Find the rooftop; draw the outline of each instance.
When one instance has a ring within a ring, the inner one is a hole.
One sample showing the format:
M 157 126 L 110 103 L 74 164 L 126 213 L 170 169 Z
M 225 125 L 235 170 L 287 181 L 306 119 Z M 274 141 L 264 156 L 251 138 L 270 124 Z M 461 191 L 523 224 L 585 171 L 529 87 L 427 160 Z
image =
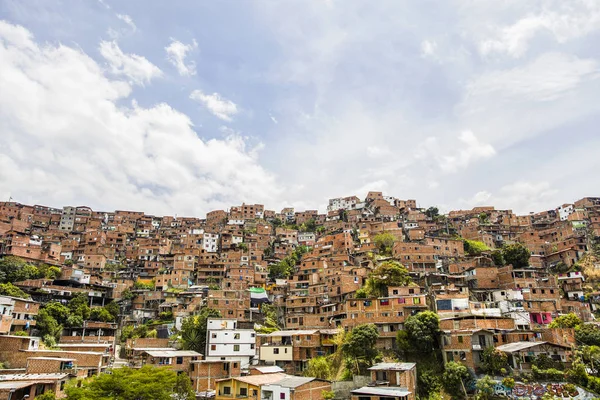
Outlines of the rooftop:
M 397 397 L 403 397 L 412 394 L 406 388 L 400 387 L 383 387 L 385 386 L 373 387 L 366 386 L 355 390 L 352 390 L 351 394 L 361 394 L 382 396 Z
M 407 371 L 413 369 L 416 365 L 416 363 L 379 363 L 369 368 L 368 370 L 388 370 L 403 371 Z
M 570 347 L 557 344 L 541 341 L 539 342 L 518 342 L 510 343 L 495 347 L 499 350 L 508 353 L 516 352 L 538 346 L 543 345 L 547 345 L 561 347 L 568 349 Z

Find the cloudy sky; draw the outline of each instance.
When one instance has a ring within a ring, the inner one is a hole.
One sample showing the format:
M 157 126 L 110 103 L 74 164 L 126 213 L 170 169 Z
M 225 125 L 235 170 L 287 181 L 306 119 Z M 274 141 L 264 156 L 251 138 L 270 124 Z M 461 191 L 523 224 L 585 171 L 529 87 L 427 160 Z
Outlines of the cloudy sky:
M 489 204 L 523 213 L 548 209 L 585 196 L 600 195 L 600 112 L 600 2 L 596 0 L 521 1 L 275 0 L 174 1 L 124 0 L 0 0 L 0 196 L 28 204 L 88 205 L 96 209 L 135 209 L 157 214 L 196 215 L 237 204 L 258 202 L 277 210 L 284 206 L 324 209 L 328 198 L 355 194 L 363 198 L 370 189 L 405 199 L 417 199 L 420 206 L 438 205 L 446 210 Z

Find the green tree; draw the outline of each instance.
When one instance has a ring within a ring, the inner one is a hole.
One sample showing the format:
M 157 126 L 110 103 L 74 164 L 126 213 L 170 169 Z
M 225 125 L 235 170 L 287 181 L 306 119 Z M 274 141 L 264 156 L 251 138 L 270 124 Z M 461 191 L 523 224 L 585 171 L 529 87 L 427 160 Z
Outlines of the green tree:
M 426 214 L 429 218 L 434 219 L 439 215 L 439 209 L 436 207 L 432 207 L 434 206 L 430 207 L 425 211 L 425 216 Z
M 454 398 L 465 398 L 466 394 L 464 385 L 464 381 L 469 378 L 469 374 L 467 368 L 463 365 L 459 363 L 451 361 L 445 365 L 445 370 L 442 376 L 442 380 L 445 391 L 450 394 Z
M 68 307 L 59 302 L 55 301 L 46 304 L 43 309 L 60 324 L 64 324 L 67 320 L 70 314 L 70 311 Z
M 370 274 L 365 287 L 368 296 L 375 297 L 388 296 L 388 287 L 393 286 L 406 286 L 411 283 L 411 279 L 407 269 L 397 261 L 389 260 L 378 265 Z
M 303 374 L 308 377 L 315 377 L 319 379 L 330 380 L 332 373 L 331 368 L 331 364 L 326 357 L 320 356 L 309 359 L 307 368 Z
M 577 341 L 585 345 L 592 346 L 600 346 L 600 328 L 593 324 L 582 324 L 577 326 L 575 330 L 575 337 Z
M 560 316 L 555 319 L 549 324 L 549 328 L 576 328 L 582 324 L 582 320 L 573 313 L 570 313 L 565 315 Z
M 68 302 L 67 306 L 72 314 L 80 317 L 84 320 L 88 319 L 90 315 L 90 307 L 88 306 L 89 298 L 87 293 L 78 293 Z
M 491 255 L 493 261 L 496 266 L 502 266 L 506 265 L 506 262 L 503 255 L 501 250 L 496 250 L 492 252 Z
M 515 387 L 515 379 L 511 377 L 504 377 L 501 384 L 507 388 L 512 389 Z
M 181 337 L 181 344 L 184 350 L 193 350 L 206 355 L 206 344 L 207 322 L 208 318 L 220 318 L 221 314 L 218 310 L 207 308 L 201 310 L 199 315 L 188 317 L 182 322 Z
M 18 257 L 12 256 L 6 256 L 0 260 L 0 282 L 17 282 L 29 279 L 35 279 L 45 277 L 36 266 L 28 263 L 24 260 Z
M 368 367 L 372 366 L 374 360 L 379 353 L 375 346 L 377 340 L 379 336 L 378 328 L 373 324 L 362 324 L 364 325 L 359 325 L 352 329 L 352 331 L 346 335 L 342 348 L 344 355 L 350 359 L 350 364 L 354 373 L 364 373 Z
M 118 303 L 114 301 L 111 301 L 111 302 L 105 305 L 104 308 L 110 313 L 112 317 L 112 321 L 116 321 L 118 318 L 120 311 L 120 307 Z
M 311 219 L 300 225 L 299 230 L 302 232 L 315 232 L 315 231 L 317 227 L 316 223 L 314 219 Z
M 192 387 L 190 379 L 188 375 L 184 373 L 185 374 L 177 374 L 175 385 L 173 389 L 173 400 L 195 400 L 195 393 Z
M 432 352 L 437 347 L 440 333 L 439 322 L 440 321 L 439 317 L 435 312 L 429 311 L 425 311 L 409 317 L 405 320 L 404 328 L 407 332 L 409 341 L 413 348 L 419 351 L 426 352 Z
M 538 354 L 532 362 L 533 365 L 542 370 L 546 370 L 548 369 L 560 367 L 560 362 L 556 362 L 546 354 Z
M 175 398 L 179 400 L 190 400 L 194 399 L 191 388 L 184 383 L 182 378 L 178 379 L 176 372 L 166 368 L 159 368 L 146 365 L 139 369 L 132 369 L 127 367 L 113 369 L 111 374 L 102 374 L 87 380 L 79 387 L 75 385 L 70 385 L 66 388 L 67 400 L 171 400 Z M 189 380 L 186 374 L 181 374 L 184 378 Z
M 581 353 L 581 357 L 582 361 L 586 364 L 593 375 L 597 375 L 600 370 L 600 346 L 583 346 Z
M 102 307 L 96 307 L 91 309 L 90 316 L 90 320 L 96 321 L 107 322 L 111 322 L 115 321 L 113 316 L 106 308 Z
M 135 296 L 129 288 L 126 288 L 121 294 L 121 299 L 124 300 L 132 300 Z
M 270 304 L 265 303 L 261 305 L 261 312 L 264 316 L 264 320 L 262 326 L 255 329 L 259 333 L 266 334 L 274 332 L 280 330 L 278 319 L 279 321 L 278 314 L 276 307 Z
M 484 251 L 489 251 L 490 249 L 483 242 L 475 240 L 463 239 L 465 253 L 470 256 L 477 256 L 481 255 Z
M 512 264 L 514 268 L 520 268 L 525 267 L 529 265 L 529 260 L 531 253 L 527 247 L 520 243 L 515 243 L 510 245 L 506 245 L 502 248 L 502 252 L 504 259 L 507 264 Z
M 45 278 L 55 280 L 53 279 L 58 279 L 61 275 L 62 272 L 60 267 L 55 266 L 51 266 L 47 264 L 41 264 L 36 268 L 38 268 L 40 277 L 44 277 Z
M 37 316 L 35 317 L 36 321 L 36 329 L 39 333 L 39 334 L 43 339 L 44 343 L 49 347 L 53 347 L 60 337 L 63 329 L 63 326 L 59 324 L 53 316 L 45 309 L 40 309 Z M 53 342 L 50 342 L 50 338 L 52 338 Z
M 493 397 L 494 391 L 494 387 L 496 383 L 490 376 L 486 375 L 482 378 L 476 381 L 476 393 L 477 391 L 476 398 L 478 400 L 487 400 Z
M 5 283 L 0 284 L 0 295 L 7 296 L 15 297 L 19 298 L 30 299 L 30 296 L 22 290 L 16 286 L 9 282 Z
M 417 369 L 418 379 L 417 378 L 418 383 L 417 387 L 419 392 L 419 398 L 426 399 L 433 395 L 439 393 L 442 387 L 442 383 L 438 372 L 433 370 L 428 370 L 420 371 L 423 369 Z
M 494 375 L 500 374 L 502 369 L 505 369 L 508 365 L 508 358 L 506 354 L 497 349 L 492 346 L 485 348 L 482 354 L 482 362 L 481 366 L 485 372 Z
M 390 256 L 392 255 L 393 247 L 396 240 L 396 237 L 392 234 L 388 232 L 384 232 L 374 236 L 373 241 L 380 254 Z
M 55 400 L 56 398 L 54 392 L 48 391 L 40 395 L 36 395 L 35 398 L 37 400 Z

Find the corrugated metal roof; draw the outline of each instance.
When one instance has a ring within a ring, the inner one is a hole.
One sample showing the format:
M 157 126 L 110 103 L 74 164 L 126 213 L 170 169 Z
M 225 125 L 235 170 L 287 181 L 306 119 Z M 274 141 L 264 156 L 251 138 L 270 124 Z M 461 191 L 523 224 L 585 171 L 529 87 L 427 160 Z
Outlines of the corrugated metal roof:
M 284 371 L 281 367 L 277 366 L 260 366 L 253 368 L 264 374 L 269 373 L 273 373 L 282 372 Z
M 290 388 L 295 388 L 307 383 L 308 383 L 316 379 L 317 378 L 311 377 L 307 377 L 291 376 L 287 378 L 285 378 L 277 382 L 273 383 L 273 385 Z
M 164 350 L 147 350 L 146 353 L 152 357 L 180 357 L 195 356 L 199 357 L 203 355 L 194 351 L 176 350 L 172 350 L 168 351 Z
M 417 363 L 379 363 L 367 369 L 370 370 L 395 370 L 404 371 L 409 370 L 415 367 Z
M 383 396 L 402 397 L 407 396 L 411 394 L 406 388 L 400 387 L 372 387 L 367 386 L 354 390 L 352 390 L 351 394 L 359 394 L 376 395 Z

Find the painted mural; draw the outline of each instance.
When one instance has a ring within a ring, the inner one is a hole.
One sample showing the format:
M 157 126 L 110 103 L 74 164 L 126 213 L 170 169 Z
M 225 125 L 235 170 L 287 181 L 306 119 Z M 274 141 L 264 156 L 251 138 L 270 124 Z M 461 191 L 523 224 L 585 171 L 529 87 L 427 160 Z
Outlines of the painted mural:
M 546 394 L 556 397 L 561 398 L 577 400 L 590 400 L 597 397 L 596 396 L 579 387 L 565 383 L 516 383 L 513 389 L 508 388 L 498 381 L 494 389 L 495 395 L 505 397 L 512 399 L 527 400 L 536 400 L 540 399 Z

